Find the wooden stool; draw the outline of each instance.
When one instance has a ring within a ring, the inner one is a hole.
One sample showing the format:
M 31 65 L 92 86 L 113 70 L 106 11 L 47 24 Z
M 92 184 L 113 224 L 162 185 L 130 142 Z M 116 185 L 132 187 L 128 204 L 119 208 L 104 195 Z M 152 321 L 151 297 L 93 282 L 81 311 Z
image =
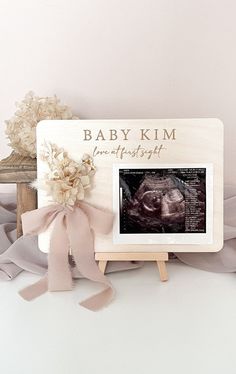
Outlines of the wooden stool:
M 22 235 L 22 231 L 21 216 L 24 212 L 36 209 L 37 205 L 37 191 L 29 187 L 29 183 L 36 179 L 37 171 L 36 159 L 31 158 L 22 156 L 14 152 L 12 152 L 10 156 L 0 161 L 0 183 L 5 183 L 9 184 L 13 183 L 17 185 L 17 237 L 20 237 Z

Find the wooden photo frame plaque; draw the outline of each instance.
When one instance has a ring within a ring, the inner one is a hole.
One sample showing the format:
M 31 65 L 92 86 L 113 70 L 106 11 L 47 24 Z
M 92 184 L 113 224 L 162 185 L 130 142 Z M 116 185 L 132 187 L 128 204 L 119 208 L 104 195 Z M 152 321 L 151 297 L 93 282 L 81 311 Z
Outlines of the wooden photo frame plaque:
M 93 188 L 86 198 L 87 202 L 104 209 L 114 212 L 114 228 L 108 236 L 95 235 L 95 257 L 100 263 L 100 267 L 103 271 L 107 261 L 134 260 L 157 261 L 163 281 L 168 277 L 163 264 L 168 258 L 168 252 L 217 252 L 223 247 L 223 124 L 217 119 L 149 119 L 147 120 L 69 120 L 41 121 L 37 128 L 37 149 L 39 155 L 44 142 L 55 143 L 66 150 L 73 159 L 79 160 L 85 152 L 93 157 L 96 170 Z M 48 252 L 50 230 L 39 235 L 39 247 L 43 252 Z M 38 157 L 37 164 L 38 178 L 42 179 L 47 171 L 47 165 Z M 51 199 L 42 191 L 38 193 L 38 207 L 49 205 Z

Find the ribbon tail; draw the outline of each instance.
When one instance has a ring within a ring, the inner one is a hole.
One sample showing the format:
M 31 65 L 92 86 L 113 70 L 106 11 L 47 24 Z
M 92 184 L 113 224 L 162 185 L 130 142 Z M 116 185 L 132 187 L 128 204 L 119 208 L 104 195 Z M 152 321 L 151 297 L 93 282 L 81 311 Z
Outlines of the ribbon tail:
M 94 253 L 94 238 L 90 226 L 88 218 L 81 208 L 77 207 L 74 211 L 67 215 L 67 230 L 74 260 L 81 274 L 86 278 L 99 283 L 105 286 L 104 290 L 81 302 L 80 305 L 84 306 L 84 307 L 93 311 L 97 311 L 109 303 L 112 299 L 114 295 L 114 290 L 109 280 L 99 269 L 95 260 Z
M 114 291 L 112 287 L 113 286 L 108 286 L 107 288 L 100 292 L 92 296 L 81 302 L 80 301 L 80 305 L 92 311 L 97 311 L 101 309 L 105 306 L 110 303 L 114 296 Z
M 55 224 L 51 236 L 50 245 L 50 249 L 48 257 L 48 291 L 64 291 L 72 289 L 72 276 L 70 268 L 68 259 L 69 251 L 69 242 L 66 230 L 65 221 L 65 213 L 61 211 L 58 215 L 55 220 Z
M 40 296 L 48 291 L 48 279 L 47 275 L 45 276 L 35 283 L 19 291 L 20 296 L 27 301 L 30 301 Z
M 50 247 L 50 251 L 48 257 L 48 274 L 35 283 L 19 291 L 21 297 L 28 301 L 32 300 L 42 295 L 47 291 L 57 291 L 72 290 L 72 277 L 68 261 L 69 242 L 67 236 L 65 224 L 65 213 L 60 211 L 54 219 L 54 225 L 53 230 L 51 236 Z

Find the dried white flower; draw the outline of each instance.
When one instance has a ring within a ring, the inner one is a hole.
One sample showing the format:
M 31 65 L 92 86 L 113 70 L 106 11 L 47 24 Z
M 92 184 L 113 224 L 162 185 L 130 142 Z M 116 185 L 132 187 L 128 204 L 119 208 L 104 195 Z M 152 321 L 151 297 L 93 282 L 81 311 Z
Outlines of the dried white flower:
M 81 162 L 77 163 L 69 157 L 67 152 L 65 152 L 63 148 L 59 148 L 56 144 L 49 144 L 45 143 L 43 152 L 40 156 L 43 161 L 47 162 L 50 171 L 45 176 L 44 181 L 37 181 L 32 184 L 33 187 L 45 189 L 47 194 L 52 197 L 52 200 L 64 206 L 71 207 L 75 205 L 79 200 L 83 200 L 85 195 L 85 190 L 91 187 L 91 178 L 94 174 L 96 170 L 92 158 L 88 155 L 84 155 Z
M 69 107 L 61 104 L 57 96 L 49 97 L 41 97 L 35 96 L 33 92 L 29 91 L 21 103 L 16 103 L 17 108 L 18 108 L 13 117 L 9 120 L 5 121 L 6 125 L 6 134 L 10 140 L 9 145 L 18 153 L 24 156 L 36 157 L 36 124 L 42 120 L 49 119 L 77 119 L 79 118 L 73 115 Z

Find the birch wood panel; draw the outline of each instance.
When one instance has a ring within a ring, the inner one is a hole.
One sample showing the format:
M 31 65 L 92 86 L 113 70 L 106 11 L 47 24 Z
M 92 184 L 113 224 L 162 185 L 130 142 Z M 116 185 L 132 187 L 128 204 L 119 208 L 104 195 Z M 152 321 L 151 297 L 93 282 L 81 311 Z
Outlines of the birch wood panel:
M 74 160 L 79 161 L 85 152 L 93 156 L 97 171 L 94 178 L 94 187 L 86 196 L 86 201 L 97 207 L 113 211 L 113 200 L 114 184 L 112 170 L 114 164 L 127 163 L 149 164 L 158 168 L 158 164 L 213 164 L 213 204 L 212 225 L 213 229 L 212 242 L 203 245 L 199 244 L 176 244 L 172 242 L 165 244 L 115 244 L 113 238 L 113 232 L 105 236 L 95 233 L 95 252 L 125 253 L 134 252 L 208 252 L 219 251 L 223 244 L 223 127 L 221 121 L 214 119 L 166 119 L 162 120 L 111 120 L 43 121 L 38 125 L 37 132 L 38 153 L 42 150 L 43 141 L 55 143 L 60 147 L 64 148 Z M 163 141 L 164 149 L 159 157 L 158 155 L 151 159 L 143 158 L 132 158 L 126 155 L 121 159 L 111 154 L 107 155 L 106 151 L 111 149 L 117 143 L 123 146 L 136 147 L 140 142 L 140 129 L 150 129 L 150 132 L 143 132 L 141 142 L 142 146 L 150 148 Z M 49 246 L 50 229 L 39 236 L 39 245 L 42 250 L 47 251 Z M 40 180 L 48 172 L 47 165 L 38 159 L 38 176 Z M 41 190 L 38 195 L 39 206 L 44 206 L 50 204 L 50 198 Z M 176 129 L 174 141 L 168 136 L 174 128 Z M 124 129 L 131 129 L 126 139 Z

